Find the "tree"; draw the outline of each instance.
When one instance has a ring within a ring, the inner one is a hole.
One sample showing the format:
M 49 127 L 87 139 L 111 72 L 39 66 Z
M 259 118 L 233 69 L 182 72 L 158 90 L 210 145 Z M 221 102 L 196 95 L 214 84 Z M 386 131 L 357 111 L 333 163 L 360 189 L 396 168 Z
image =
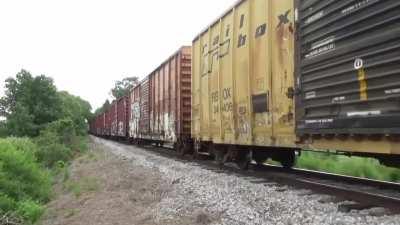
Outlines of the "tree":
M 116 81 L 115 84 L 114 88 L 111 91 L 111 95 L 116 99 L 118 99 L 129 94 L 129 91 L 139 83 L 139 78 L 137 77 L 128 77 L 126 78 L 125 78 L 121 81 Z
M 34 77 L 27 70 L 23 70 L 16 75 L 16 78 L 8 78 L 5 82 L 5 96 L 0 99 L 0 116 L 6 117 L 6 126 L 10 135 L 21 136 L 36 136 L 39 134 L 39 130 L 46 126 L 50 122 L 57 120 L 62 112 L 61 101 L 57 93 L 57 89 L 52 79 L 43 75 Z
M 84 135 L 87 131 L 88 127 L 87 126 L 87 121 L 90 121 L 92 119 L 91 106 L 88 102 L 84 100 L 79 97 L 71 95 L 67 92 L 63 91 L 64 92 L 58 92 L 61 100 L 62 108 L 60 119 L 68 119 L 72 120 L 73 124 L 74 124 L 75 130 L 78 135 Z
M 108 99 L 107 99 L 103 105 L 95 111 L 94 116 L 97 116 L 103 113 L 108 109 L 109 109 L 111 104 Z

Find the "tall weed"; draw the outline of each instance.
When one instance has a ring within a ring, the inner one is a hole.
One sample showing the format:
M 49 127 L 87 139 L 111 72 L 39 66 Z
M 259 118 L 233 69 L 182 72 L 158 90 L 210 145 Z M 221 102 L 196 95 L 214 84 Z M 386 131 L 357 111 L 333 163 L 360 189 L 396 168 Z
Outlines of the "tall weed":
M 303 152 L 301 156 L 297 161 L 297 167 L 307 169 L 339 174 L 359 177 L 382 180 L 396 182 L 400 182 L 400 169 L 392 168 L 381 165 L 378 160 L 370 158 L 352 157 L 343 156 L 339 155 L 334 155 L 322 153 L 308 152 Z

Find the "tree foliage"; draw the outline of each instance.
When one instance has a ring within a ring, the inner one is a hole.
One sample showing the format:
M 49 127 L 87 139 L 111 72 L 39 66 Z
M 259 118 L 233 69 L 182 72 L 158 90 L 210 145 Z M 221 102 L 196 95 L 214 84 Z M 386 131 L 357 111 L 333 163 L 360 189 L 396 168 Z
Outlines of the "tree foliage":
M 6 117 L 8 130 L 10 135 L 21 136 L 35 136 L 39 134 L 39 130 L 43 128 L 46 124 L 58 119 L 62 110 L 61 107 L 61 101 L 57 94 L 57 90 L 52 79 L 43 75 L 34 77 L 27 70 L 23 70 L 16 75 L 16 78 L 8 78 L 5 82 L 5 96 L 0 99 L 0 115 Z
M 139 78 L 137 77 L 127 77 L 120 81 L 116 81 L 114 87 L 111 89 L 110 93 L 111 95 L 115 100 L 127 95 L 128 95 L 131 89 L 139 84 Z M 101 114 L 105 112 L 111 105 L 110 101 L 106 100 L 104 104 L 99 108 L 95 110 L 94 116 L 100 115 Z
M 62 119 L 72 119 L 78 134 L 83 135 L 87 130 L 87 123 L 92 117 L 90 104 L 78 97 L 71 95 L 66 92 L 58 92 L 56 87 L 52 79 L 43 75 L 37 76 L 32 76 L 27 70 L 23 70 L 16 75 L 16 78 L 8 78 L 5 82 L 5 95 L 0 100 L 0 116 L 7 118 L 4 125 L 8 135 L 17 136 L 19 137 L 24 136 L 34 137 L 39 135 L 40 131 L 52 122 Z
M 111 91 L 111 95 L 116 99 L 118 99 L 129 94 L 129 91 L 139 83 L 139 78 L 137 77 L 127 77 L 120 81 L 116 81 L 114 87 Z
M 76 132 L 79 135 L 84 135 L 87 131 L 87 121 L 90 121 L 92 117 L 91 108 L 91 107 L 90 103 L 84 100 L 79 97 L 68 94 L 70 93 L 64 92 L 60 92 L 59 94 L 61 101 L 62 105 L 62 109 L 61 118 L 63 119 L 68 118 L 72 120 L 74 124 Z
M 110 100 L 106 100 L 105 102 L 100 108 L 96 109 L 95 114 L 94 112 L 94 116 L 97 116 L 103 113 L 109 108 L 110 108 L 111 104 L 109 101 Z

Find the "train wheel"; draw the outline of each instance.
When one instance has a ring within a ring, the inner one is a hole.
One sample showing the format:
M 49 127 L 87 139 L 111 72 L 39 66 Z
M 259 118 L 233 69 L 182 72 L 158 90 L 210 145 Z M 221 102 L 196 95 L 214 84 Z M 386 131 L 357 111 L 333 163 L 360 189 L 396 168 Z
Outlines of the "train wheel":
M 191 153 L 191 158 L 192 160 L 196 160 L 200 159 L 200 156 L 197 150 L 193 150 L 192 155 Z
M 296 156 L 295 151 L 290 151 L 281 155 L 282 156 L 280 160 L 281 165 L 285 168 L 288 169 L 290 169 L 294 167 L 296 160 Z
M 244 170 L 248 170 L 249 168 L 249 166 L 252 160 L 252 152 L 250 151 L 239 151 L 237 155 L 236 162 L 237 166 L 241 169 Z
M 180 142 L 176 144 L 176 150 L 179 156 L 183 157 L 185 154 L 185 149 L 182 143 L 180 143 Z
M 224 164 L 226 160 L 226 156 L 225 158 L 226 152 L 227 151 L 221 150 L 216 150 L 214 151 L 215 159 L 216 163 L 221 166 L 224 165 Z

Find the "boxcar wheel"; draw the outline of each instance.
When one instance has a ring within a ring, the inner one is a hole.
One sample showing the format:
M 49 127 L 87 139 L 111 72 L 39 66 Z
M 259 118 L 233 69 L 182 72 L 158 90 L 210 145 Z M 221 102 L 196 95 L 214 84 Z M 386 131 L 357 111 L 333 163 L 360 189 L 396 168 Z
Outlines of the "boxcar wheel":
M 282 155 L 280 162 L 283 167 L 287 169 L 290 169 L 294 167 L 296 160 L 296 156 L 295 151 L 290 151 L 290 152 L 283 154 Z
M 183 157 L 185 154 L 185 149 L 182 143 L 177 143 L 176 148 L 176 150 L 179 156 Z
M 226 151 L 222 150 L 216 150 L 214 151 L 215 159 L 216 163 L 221 166 L 224 165 L 225 161 L 225 159 Z
M 252 155 L 251 151 L 240 151 L 237 156 L 236 163 L 238 167 L 242 170 L 248 170 L 249 168 L 249 166 L 252 160 Z

